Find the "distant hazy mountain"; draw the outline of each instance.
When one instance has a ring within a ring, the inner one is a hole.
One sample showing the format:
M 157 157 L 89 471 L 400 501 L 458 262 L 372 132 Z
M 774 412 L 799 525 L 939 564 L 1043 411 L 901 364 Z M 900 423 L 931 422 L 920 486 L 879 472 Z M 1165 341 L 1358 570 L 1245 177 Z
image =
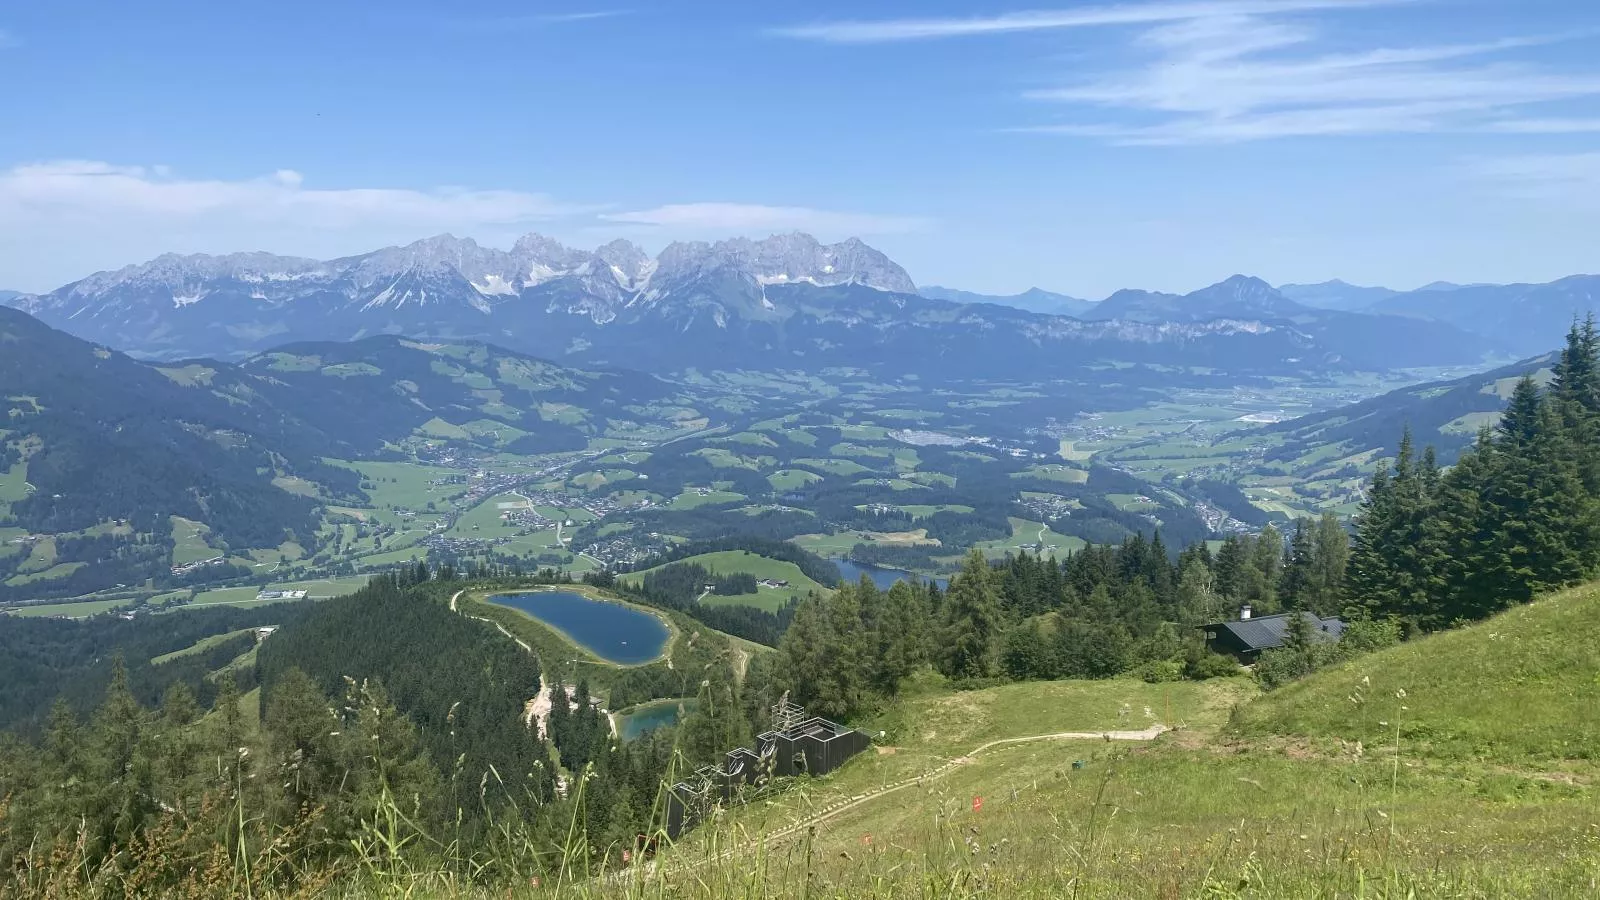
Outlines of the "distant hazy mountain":
M 1465 330 L 1492 337 L 1519 355 L 1531 354 L 1559 343 L 1574 318 L 1600 312 L 1600 275 L 1575 275 L 1545 284 L 1477 285 L 1451 286 L 1438 284 L 1381 300 L 1370 307 L 1369 312 L 1422 316 L 1453 324 Z
M 18 297 L 22 296 L 21 292 L 6 290 L 0 290 L 0 303 L 7 303 Z
M 480 340 L 571 363 L 651 370 L 863 367 L 926 378 L 1056 378 L 1101 371 L 1108 362 L 1158 365 L 1168 372 L 1191 366 L 1238 374 L 1270 374 L 1330 368 L 1381 368 L 1473 362 L 1490 343 L 1433 323 L 1404 325 L 1300 307 L 1257 279 L 1237 278 L 1183 297 L 1125 291 L 1084 311 L 1085 321 L 1004 306 L 923 297 L 902 267 L 857 239 L 827 246 L 804 234 L 763 239 L 671 244 L 653 259 L 623 240 L 585 252 L 530 234 L 506 252 L 447 235 L 328 262 L 251 252 L 224 256 L 162 256 L 148 263 L 96 274 L 44 295 L 15 297 L 10 303 L 81 337 L 151 357 L 241 356 L 295 341 L 350 340 L 383 333 L 453 340 Z
M 923 297 L 965 304 L 982 303 L 1001 305 L 1041 314 L 1080 317 L 1095 307 L 1095 302 L 1048 291 L 1036 287 L 1016 295 L 989 295 L 936 286 L 924 286 L 918 290 Z
M 1461 451 L 1473 442 L 1480 427 L 1495 424 L 1517 379 L 1531 373 L 1542 380 L 1547 378 L 1556 354 L 1549 353 L 1493 370 L 1446 381 L 1414 385 L 1344 407 L 1266 426 L 1262 431 L 1284 435 L 1284 445 L 1267 452 L 1266 462 L 1291 462 L 1304 458 L 1324 467 L 1344 457 L 1375 451 L 1375 458 L 1393 457 L 1404 429 L 1410 427 L 1417 447 L 1435 446 L 1442 464 L 1452 464 Z
M 1360 311 L 1383 299 L 1394 296 L 1400 292 L 1383 287 L 1372 287 L 1353 285 L 1337 279 L 1316 284 L 1286 284 L 1278 286 L 1278 291 L 1287 298 L 1306 306 L 1347 311 Z
M 1131 290 L 1119 291 L 1096 306 L 1086 317 L 1096 320 L 1107 319 L 1147 322 L 1187 322 L 1250 321 L 1279 324 L 1307 335 L 1319 347 L 1338 348 L 1341 360 L 1361 369 L 1391 368 L 1399 358 L 1433 360 L 1442 365 L 1448 360 L 1480 359 L 1497 349 L 1496 342 L 1448 324 L 1397 315 L 1382 316 L 1311 307 L 1294 302 L 1262 280 L 1238 274 L 1218 284 L 1184 295 Z

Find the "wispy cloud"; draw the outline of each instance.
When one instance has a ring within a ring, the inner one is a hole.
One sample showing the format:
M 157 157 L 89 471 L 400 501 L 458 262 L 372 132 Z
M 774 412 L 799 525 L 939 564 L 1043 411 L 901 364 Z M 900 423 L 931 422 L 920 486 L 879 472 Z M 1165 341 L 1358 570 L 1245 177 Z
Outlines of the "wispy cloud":
M 1472 161 L 1466 165 L 1467 175 L 1497 185 L 1508 194 L 1523 198 L 1579 203 L 1587 206 L 1600 202 L 1600 152 L 1563 154 L 1528 154 Z
M 1573 134 L 1600 131 L 1600 120 L 1584 115 L 1551 115 L 1543 105 L 1600 98 L 1600 66 L 1575 62 L 1564 68 L 1529 60 L 1523 49 L 1560 40 L 1593 39 L 1592 33 L 1465 43 L 1416 42 L 1352 49 L 1347 39 L 1331 50 L 1321 18 L 1364 8 L 1409 4 L 1416 0 L 1158 0 L 1054 11 L 1016 12 L 978 18 L 907 19 L 827 23 L 780 30 L 786 36 L 837 43 L 867 43 L 987 35 L 1053 29 L 1102 28 L 1122 37 L 1127 64 L 1022 94 L 1026 99 L 1067 109 L 1064 115 L 1011 130 L 1093 138 L 1121 144 L 1161 145 L 1241 142 L 1276 138 L 1438 132 L 1490 132 L 1524 134 Z
M 1028 92 L 1029 99 L 1113 110 L 1156 123 L 1061 123 L 1028 129 L 1100 137 L 1137 145 L 1240 141 L 1279 137 L 1478 130 L 1515 130 L 1525 108 L 1538 104 L 1600 96 L 1600 71 L 1563 72 L 1502 58 L 1503 54 L 1550 40 L 1527 38 L 1478 43 L 1389 47 L 1342 53 L 1316 52 L 1317 32 L 1308 27 L 1248 16 L 1228 16 L 1160 25 L 1139 35 L 1134 43 L 1148 58 L 1143 65 L 1076 84 Z M 1545 128 L 1530 124 L 1528 131 L 1555 130 L 1560 123 L 1545 119 Z
M 1163 2 L 1109 5 L 1069 10 L 1015 12 L 986 17 L 903 19 L 831 22 L 773 29 L 774 35 L 833 43 L 873 43 L 989 35 L 1028 31 L 1144 24 L 1223 17 L 1393 5 L 1414 0 L 1189 0 L 1185 2 Z
M 600 217 L 604 221 L 694 231 L 718 231 L 741 232 L 798 230 L 851 235 L 897 233 L 921 230 L 930 224 L 922 218 L 833 211 L 803 207 L 711 202 L 663 205 L 652 209 L 605 214 Z
M 98 161 L 56 161 L 16 166 L 0 173 L 0 225 L 72 219 L 145 221 L 153 226 L 165 222 L 187 223 L 222 218 L 317 229 L 339 229 L 378 223 L 426 228 L 508 225 L 580 213 L 584 207 L 560 203 L 541 193 L 444 187 L 425 190 L 386 188 L 312 188 L 297 171 L 283 170 L 265 176 L 239 180 L 195 179 L 179 177 L 163 167 L 120 166 Z
M 622 8 L 613 9 L 548 13 L 536 13 L 517 15 L 449 18 L 437 23 L 453 30 L 473 32 L 503 32 L 528 30 L 614 18 L 632 14 L 634 10 Z

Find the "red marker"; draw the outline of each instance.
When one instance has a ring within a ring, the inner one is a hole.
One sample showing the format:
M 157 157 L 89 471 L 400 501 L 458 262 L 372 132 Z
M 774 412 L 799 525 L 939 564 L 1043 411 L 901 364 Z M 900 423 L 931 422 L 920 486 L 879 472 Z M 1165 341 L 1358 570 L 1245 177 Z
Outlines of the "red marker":
M 972 808 L 975 813 L 981 811 L 983 804 L 983 798 L 980 796 L 974 796 L 972 803 Z

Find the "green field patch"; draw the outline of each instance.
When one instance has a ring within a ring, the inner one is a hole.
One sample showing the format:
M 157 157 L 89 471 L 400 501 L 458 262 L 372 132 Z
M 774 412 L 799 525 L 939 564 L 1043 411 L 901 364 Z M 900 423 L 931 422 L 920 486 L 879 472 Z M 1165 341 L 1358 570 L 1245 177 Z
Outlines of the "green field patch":
M 208 636 L 197 641 L 188 647 L 153 657 L 149 662 L 153 665 L 158 665 L 187 656 L 200 654 L 211 648 L 240 636 L 254 633 L 255 628 L 245 628 L 226 633 Z
M 427 437 L 454 440 L 465 440 L 473 437 L 465 428 L 448 422 L 438 417 L 434 417 L 416 429 L 417 433 Z
M 28 461 L 24 459 L 0 473 L 0 504 L 8 504 L 25 499 L 30 492 L 27 481 Z
M 793 465 L 812 469 L 834 475 L 848 476 L 872 471 L 866 467 L 850 460 L 842 459 L 800 458 L 792 461 Z
M 714 443 L 729 443 L 766 448 L 774 448 L 778 446 L 776 441 L 764 434 L 747 431 L 714 439 Z
M 358 471 L 371 486 L 367 489 L 374 505 L 380 507 L 422 509 L 430 502 L 442 503 L 467 491 L 468 485 L 458 483 L 454 484 L 432 485 L 430 481 L 459 477 L 463 474 L 460 470 L 402 462 L 351 462 L 329 458 L 325 462 Z
M 794 598 L 803 597 L 810 592 L 825 593 L 827 588 L 803 574 L 794 563 L 770 558 L 746 551 L 733 550 L 696 555 L 675 562 L 697 564 L 715 574 L 722 575 L 741 573 L 749 574 L 760 580 L 785 581 L 788 586 L 775 588 L 760 588 L 753 594 L 730 596 L 707 595 L 700 601 L 708 605 L 739 605 L 752 606 L 775 612 Z M 626 581 L 637 585 L 652 569 L 620 576 Z
M 769 474 L 766 478 L 775 491 L 783 492 L 799 489 L 813 482 L 823 480 L 822 476 L 802 469 L 786 469 Z
M 517 494 L 508 493 L 492 496 L 461 514 L 448 533 L 451 537 L 487 539 L 513 536 L 521 527 L 510 522 L 509 517 L 516 509 L 530 507 L 527 499 Z
M 581 408 L 571 404 L 551 402 L 542 402 L 535 409 L 544 421 L 570 425 L 580 425 L 587 421 L 587 413 Z
M 363 570 L 396 566 L 404 563 L 413 563 L 426 559 L 426 550 L 415 546 L 408 546 L 359 556 L 355 560 Z
M 314 497 L 320 496 L 320 489 L 316 483 L 298 476 L 277 476 L 272 479 L 272 484 L 285 491 L 299 496 Z
M 18 572 L 25 573 L 42 572 L 55 566 L 57 558 L 55 537 L 45 537 L 32 543 L 27 559 L 18 568 Z
M 198 364 L 191 364 L 180 367 L 157 367 L 157 370 L 174 382 L 185 387 L 209 386 L 216 373 L 215 369 Z
M 957 479 L 953 476 L 944 473 L 936 472 L 923 471 L 917 472 L 901 473 L 901 478 L 930 486 L 937 485 L 948 487 L 954 487 L 957 483 Z
M 1113 493 L 1105 495 L 1107 499 L 1119 509 L 1125 512 L 1148 512 L 1160 507 L 1160 503 L 1148 496 L 1122 493 Z
M 715 447 L 709 447 L 693 451 L 688 455 L 702 458 L 715 468 L 741 468 L 758 471 L 765 465 L 776 461 L 771 457 L 745 457 L 731 452 L 725 448 Z
M 974 546 L 992 558 L 1023 551 L 1053 555 L 1059 558 L 1088 545 L 1082 538 L 1058 534 L 1043 523 L 1014 517 L 1007 517 L 1013 532 L 1010 539 L 976 543 Z
M 894 454 L 888 447 L 868 446 L 850 442 L 842 442 L 832 446 L 828 452 L 835 457 L 893 458 Z
M 115 600 L 85 601 L 21 606 L 4 610 L 7 614 L 25 617 L 41 617 L 56 616 L 72 618 L 85 618 L 134 605 L 135 600 Z
M 322 364 L 320 357 L 312 355 L 298 355 L 282 352 L 273 352 L 265 355 L 268 362 L 268 368 L 275 371 L 290 372 L 307 372 L 316 371 L 321 368 Z
M 1071 484 L 1085 484 L 1088 479 L 1088 472 L 1075 467 L 1059 464 L 1033 465 L 1021 472 L 1011 474 L 1011 478 L 1033 478 Z
M 630 451 L 621 453 L 609 454 L 596 460 L 594 465 L 625 467 L 635 466 L 648 460 L 653 455 L 646 451 Z
M 1076 442 L 1072 440 L 1060 439 L 1058 454 L 1062 459 L 1072 462 L 1082 462 L 1087 461 L 1093 457 L 1096 451 L 1088 449 L 1082 449 L 1076 446 Z
M 174 545 L 170 565 L 180 566 L 222 555 L 221 551 L 210 544 L 210 528 L 204 524 L 177 516 L 170 516 L 169 521 L 170 532 Z
M 257 600 L 260 591 L 286 591 L 307 590 L 309 600 L 325 599 L 354 592 L 364 586 L 368 580 L 367 575 L 358 575 L 269 584 L 267 588 L 252 586 L 214 589 L 197 593 L 192 602 L 177 609 L 184 609 L 220 605 L 234 605 L 249 606 L 294 601 L 287 599 Z
M 973 507 L 961 504 L 938 504 L 932 505 L 915 504 L 911 505 L 900 505 L 895 508 L 915 518 L 928 517 L 940 512 L 971 513 L 975 511 Z
M 12 576 L 5 581 L 6 586 L 19 587 L 37 582 L 55 580 L 64 578 L 84 567 L 87 563 L 75 561 L 55 564 L 45 569 Z
M 1463 415 L 1440 427 L 1440 432 L 1448 434 L 1475 434 L 1483 428 L 1488 427 L 1492 428 L 1501 420 L 1501 412 L 1474 412 Z
M 859 485 L 871 485 L 888 488 L 895 491 L 927 490 L 929 486 L 912 481 L 899 478 L 868 478 L 855 481 Z
M 746 496 L 737 492 L 705 489 L 691 489 L 686 490 L 675 497 L 663 508 L 676 510 L 691 509 L 707 505 L 726 504 L 747 500 Z
M 382 374 L 382 370 L 378 367 L 366 362 L 357 361 L 348 363 L 337 364 L 323 367 L 319 372 L 323 375 L 333 377 L 344 378 L 364 376 L 374 376 Z

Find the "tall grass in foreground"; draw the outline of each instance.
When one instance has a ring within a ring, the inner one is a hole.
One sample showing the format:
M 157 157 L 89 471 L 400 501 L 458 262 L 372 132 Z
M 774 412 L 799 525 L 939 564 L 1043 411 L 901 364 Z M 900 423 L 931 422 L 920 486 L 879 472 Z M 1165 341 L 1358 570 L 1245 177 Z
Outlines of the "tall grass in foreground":
M 582 823 L 574 819 L 564 846 L 530 845 L 510 821 L 495 826 L 500 873 L 484 882 L 467 847 L 422 836 L 406 825 L 404 803 L 386 796 L 349 861 L 299 868 L 275 840 L 243 855 L 225 841 L 169 820 L 98 871 L 76 864 L 70 847 L 12 876 L 5 893 L 31 897 L 234 897 L 601 898 L 711 900 L 774 898 L 1251 898 L 1594 897 L 1600 890 L 1600 812 L 1587 792 L 1538 796 L 1525 803 L 1481 800 L 1463 788 L 1459 773 L 1434 771 L 1389 749 L 1299 760 L 1279 752 L 1168 748 L 1123 750 L 1069 743 L 1003 750 L 942 780 L 916 785 L 773 840 L 745 829 L 736 810 L 716 816 L 681 845 L 621 868 L 599 869 L 596 859 L 620 860 L 620 848 L 597 854 L 581 844 Z M 250 810 L 230 811 L 248 829 Z M 794 796 L 786 801 L 802 808 L 810 798 Z

